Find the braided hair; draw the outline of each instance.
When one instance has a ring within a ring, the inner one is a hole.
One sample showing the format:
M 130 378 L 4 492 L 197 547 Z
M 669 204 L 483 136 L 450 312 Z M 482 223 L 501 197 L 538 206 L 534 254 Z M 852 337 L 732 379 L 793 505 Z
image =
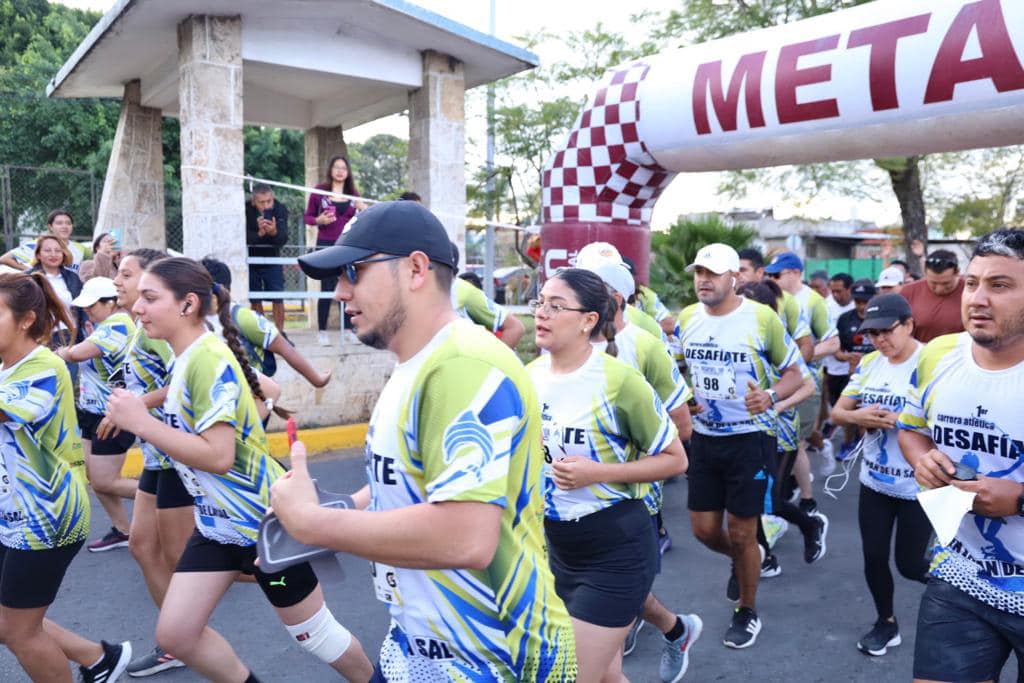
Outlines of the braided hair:
M 260 386 L 257 374 L 250 364 L 240 341 L 240 332 L 231 315 L 231 300 L 228 290 L 214 283 L 210 275 L 202 265 L 192 259 L 183 257 L 171 257 L 154 260 L 147 268 L 146 272 L 158 276 L 179 301 L 184 300 L 189 293 L 195 294 L 199 301 L 198 315 L 201 320 L 214 311 L 214 302 L 216 302 L 216 312 L 223 330 L 223 338 L 238 362 L 253 395 L 264 402 L 266 398 Z

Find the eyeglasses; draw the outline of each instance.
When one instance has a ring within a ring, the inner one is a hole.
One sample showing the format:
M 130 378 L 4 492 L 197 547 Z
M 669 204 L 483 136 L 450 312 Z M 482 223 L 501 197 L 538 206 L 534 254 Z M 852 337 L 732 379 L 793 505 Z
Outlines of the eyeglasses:
M 553 317 L 559 315 L 562 311 L 587 312 L 591 312 L 586 309 L 570 307 L 555 303 L 547 302 L 542 302 L 534 298 L 527 303 L 532 314 L 536 314 L 540 309 L 547 315 Z
M 777 280 L 781 278 L 781 272 L 777 272 L 779 273 L 768 273 L 767 275 L 770 279 Z
M 344 273 L 346 278 L 350 284 L 355 285 L 357 281 L 358 275 L 357 266 L 363 264 L 382 262 L 406 258 L 402 255 L 390 255 L 387 256 L 362 260 L 353 262 L 344 266 Z
M 925 264 L 927 269 L 937 273 L 940 273 L 950 268 L 958 267 L 958 262 L 947 257 L 937 256 L 926 258 Z
M 870 337 L 879 337 L 891 335 L 902 323 L 898 322 L 891 327 L 884 329 L 874 329 L 864 330 L 864 334 Z

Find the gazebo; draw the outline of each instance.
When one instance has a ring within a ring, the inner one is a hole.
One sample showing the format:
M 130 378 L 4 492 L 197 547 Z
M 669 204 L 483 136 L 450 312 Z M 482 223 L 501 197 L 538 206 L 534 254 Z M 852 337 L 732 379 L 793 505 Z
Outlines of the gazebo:
M 243 183 L 232 177 L 244 175 L 243 123 L 305 130 L 305 178 L 308 186 L 321 177 L 328 157 L 346 150 L 344 130 L 407 109 L 410 123 L 409 181 L 430 208 L 444 215 L 449 234 L 461 244 L 465 226 L 455 217 L 465 214 L 464 143 L 464 91 L 538 65 L 534 54 L 401 0 L 119 0 L 103 17 L 47 86 L 49 97 L 120 97 L 122 109 L 97 218 L 96 231 L 121 227 L 126 245 L 165 246 L 161 115 L 177 116 L 181 125 L 183 248 L 193 258 L 215 252 L 232 267 L 236 299 L 247 297 Z

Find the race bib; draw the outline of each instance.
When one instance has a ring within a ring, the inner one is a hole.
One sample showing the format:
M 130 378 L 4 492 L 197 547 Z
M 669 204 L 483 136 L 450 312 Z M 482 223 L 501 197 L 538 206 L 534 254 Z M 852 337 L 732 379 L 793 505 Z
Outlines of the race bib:
M 186 491 L 194 498 L 204 496 L 204 491 L 198 479 L 192 471 L 187 467 L 174 461 L 174 467 L 178 474 Z
M 691 371 L 694 382 L 694 391 L 703 398 L 721 400 L 737 400 L 737 395 L 735 369 L 730 365 L 722 365 L 700 364 L 694 363 L 691 367 Z
M 387 604 L 400 605 L 401 603 L 395 568 L 381 563 L 371 562 L 370 566 L 374 584 L 375 592 L 377 599 Z
M 560 460 L 565 459 L 566 455 L 562 439 L 562 430 L 560 424 L 556 421 L 552 419 L 542 419 L 542 440 L 545 458 L 545 463 L 549 464 L 555 460 Z

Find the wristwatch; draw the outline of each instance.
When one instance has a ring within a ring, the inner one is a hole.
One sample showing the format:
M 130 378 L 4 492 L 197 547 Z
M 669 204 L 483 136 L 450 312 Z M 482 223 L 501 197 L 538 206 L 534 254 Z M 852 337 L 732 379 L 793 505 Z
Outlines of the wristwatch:
M 778 401 L 778 396 L 777 392 L 773 389 L 769 388 L 766 391 L 771 401 L 771 405 L 774 406 Z
M 1017 511 L 1018 515 L 1024 517 L 1024 495 L 1020 495 L 1017 500 Z

